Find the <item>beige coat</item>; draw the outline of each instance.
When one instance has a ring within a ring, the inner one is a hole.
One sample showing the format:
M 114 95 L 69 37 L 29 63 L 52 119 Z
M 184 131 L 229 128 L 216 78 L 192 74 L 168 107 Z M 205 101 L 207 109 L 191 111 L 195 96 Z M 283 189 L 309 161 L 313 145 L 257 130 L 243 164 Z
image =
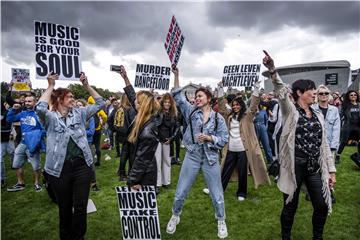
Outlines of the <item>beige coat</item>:
M 297 187 L 296 181 L 295 170 L 295 133 L 297 124 L 299 117 L 299 113 L 289 96 L 289 90 L 282 81 L 277 73 L 272 75 L 272 79 L 274 86 L 275 92 L 279 94 L 279 103 L 283 118 L 283 128 L 279 145 L 279 153 L 280 171 L 277 185 L 281 192 L 290 195 L 286 200 L 286 204 L 292 200 Z M 330 213 L 332 209 L 332 205 L 329 186 L 329 172 L 336 172 L 334 159 L 327 141 L 323 115 L 319 111 L 314 111 L 322 127 L 322 142 L 320 148 L 319 164 L 322 172 L 321 176 L 323 185 L 322 191 Z
M 251 104 L 247 110 L 245 114 L 240 121 L 240 135 L 244 145 L 248 162 L 253 179 L 255 189 L 257 189 L 259 185 L 264 184 L 271 184 L 269 177 L 267 173 L 267 169 L 259 143 L 256 134 L 253 122 L 254 117 L 257 111 L 257 107 L 261 99 L 257 96 L 252 95 Z M 218 106 L 219 112 L 227 121 L 228 129 L 230 124 L 231 116 L 226 109 L 225 104 L 225 100 L 223 96 L 218 99 Z M 231 180 L 237 180 L 237 172 L 235 168 Z M 224 149 L 223 154 L 225 160 L 227 149 L 227 145 Z M 225 163 L 222 161 L 222 165 Z

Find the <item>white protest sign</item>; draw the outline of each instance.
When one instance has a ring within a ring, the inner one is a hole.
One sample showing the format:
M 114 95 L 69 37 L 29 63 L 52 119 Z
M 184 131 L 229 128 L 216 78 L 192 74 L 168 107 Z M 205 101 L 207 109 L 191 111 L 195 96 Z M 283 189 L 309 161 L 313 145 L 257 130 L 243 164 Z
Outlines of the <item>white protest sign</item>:
M 224 87 L 252 87 L 259 79 L 261 64 L 243 64 L 241 65 L 233 65 L 225 66 L 223 72 L 222 82 Z
M 166 40 L 164 45 L 172 66 L 176 66 L 179 60 L 181 52 L 182 47 L 184 43 L 185 38 L 175 18 L 175 16 L 172 16 L 172 17 L 168 33 L 167 32 Z
M 35 21 L 34 25 L 35 43 L 35 48 L 36 56 L 35 54 L 36 68 L 36 78 L 41 79 L 46 79 L 48 74 L 52 71 L 59 74 L 59 80 L 79 80 L 81 69 L 80 46 L 80 30 L 79 28 L 39 21 Z
M 170 78 L 170 74 L 171 70 L 170 67 L 157 66 L 151 65 L 141 64 L 137 64 L 136 68 L 136 72 L 135 81 L 134 87 L 143 88 L 153 89 L 164 90 L 169 90 Z
M 138 191 L 134 190 L 127 186 L 119 186 L 115 188 L 116 190 L 120 215 L 121 229 L 122 229 L 123 239 L 141 239 L 145 240 L 150 239 L 161 239 L 160 230 L 160 225 L 157 207 L 156 199 L 155 186 L 142 186 L 142 189 Z
M 11 68 L 11 74 L 12 78 L 11 82 L 13 83 L 12 90 L 12 91 L 21 92 L 29 91 L 31 90 L 30 85 L 31 81 L 30 80 L 30 70 L 28 69 Z

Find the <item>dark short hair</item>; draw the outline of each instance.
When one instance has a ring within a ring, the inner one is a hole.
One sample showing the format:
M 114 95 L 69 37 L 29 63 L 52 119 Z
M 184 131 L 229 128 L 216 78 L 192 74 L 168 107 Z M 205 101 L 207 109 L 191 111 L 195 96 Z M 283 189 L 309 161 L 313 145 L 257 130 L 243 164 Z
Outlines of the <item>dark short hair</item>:
M 301 93 L 302 93 L 306 92 L 305 91 L 317 89 L 316 88 L 314 81 L 307 79 L 297 79 L 292 85 L 292 95 L 295 102 L 297 101 L 299 97 L 297 94 L 298 89 Z
M 195 97 L 197 93 L 201 91 L 202 92 L 204 92 L 208 99 L 211 100 L 212 98 L 212 94 L 209 90 L 209 89 L 202 87 L 198 88 L 195 92 Z
M 232 101 L 236 96 L 235 94 L 229 94 L 226 98 L 228 103 L 231 103 Z

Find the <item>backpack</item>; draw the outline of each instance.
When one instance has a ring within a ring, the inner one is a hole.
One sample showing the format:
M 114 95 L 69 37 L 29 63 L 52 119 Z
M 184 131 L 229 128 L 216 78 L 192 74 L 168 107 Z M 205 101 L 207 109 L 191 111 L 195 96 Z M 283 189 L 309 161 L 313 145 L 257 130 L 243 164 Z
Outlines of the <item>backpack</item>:
M 121 106 L 116 112 L 114 118 L 114 127 L 117 132 L 126 132 L 125 129 L 125 112 L 123 108 Z

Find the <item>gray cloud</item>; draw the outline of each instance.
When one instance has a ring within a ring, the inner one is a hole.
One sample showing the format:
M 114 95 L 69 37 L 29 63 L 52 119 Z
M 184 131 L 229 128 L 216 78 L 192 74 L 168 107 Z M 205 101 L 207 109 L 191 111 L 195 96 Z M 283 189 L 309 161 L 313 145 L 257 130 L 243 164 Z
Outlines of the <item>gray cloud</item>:
M 314 27 L 322 33 L 329 35 L 351 32 L 359 32 L 359 2 L 198 2 L 66 2 L 1 2 L 2 55 L 9 64 L 20 63 L 31 64 L 34 60 L 33 20 L 40 20 L 72 26 L 77 26 L 81 28 L 82 59 L 90 61 L 97 66 L 99 62 L 94 61 L 95 51 L 105 49 L 110 51 L 116 56 L 135 54 L 152 55 L 158 62 L 169 64 L 163 45 L 171 17 L 174 13 L 186 37 L 184 47 L 182 59 L 194 59 L 209 51 L 222 51 L 224 47 L 224 42 L 226 38 L 236 37 L 236 29 L 257 31 L 261 34 L 277 30 L 286 24 L 303 28 Z M 204 70 L 199 72 L 194 75 L 211 75 L 210 71 Z M 192 60 L 181 64 L 191 67 Z
M 190 9 L 203 7 L 202 3 L 177 3 L 155 2 L 2 2 L 1 14 L 2 18 L 2 38 L 4 55 L 9 55 L 12 60 L 18 62 L 30 62 L 31 58 L 20 58 L 13 53 L 16 48 L 22 48 L 22 52 L 29 56 L 33 56 L 33 20 L 39 20 L 72 26 L 79 26 L 81 30 L 81 42 L 87 46 L 82 49 L 83 58 L 93 58 L 94 52 L 90 51 L 92 47 L 109 49 L 114 55 L 134 54 L 145 52 L 151 44 L 159 45 L 159 51 L 163 51 L 163 45 L 170 22 L 171 16 L 175 14 L 186 37 L 185 46 L 190 52 L 199 53 L 209 50 L 220 50 L 223 46 L 221 36 L 215 41 L 209 37 L 213 34 L 211 26 L 203 26 L 199 25 L 194 28 L 194 24 L 205 24 L 198 14 L 193 14 Z M 22 38 L 21 42 L 26 41 L 26 45 L 19 45 L 19 40 L 14 40 L 10 37 Z
M 255 29 L 262 33 L 270 32 L 278 29 L 285 25 L 295 26 L 304 28 L 315 27 L 320 33 L 328 35 L 335 35 L 350 32 L 359 32 L 360 28 L 360 2 L 356 1 L 350 2 L 285 2 L 212 2 L 208 4 L 208 10 L 209 22 L 215 26 L 228 27 L 232 26 L 247 29 Z

